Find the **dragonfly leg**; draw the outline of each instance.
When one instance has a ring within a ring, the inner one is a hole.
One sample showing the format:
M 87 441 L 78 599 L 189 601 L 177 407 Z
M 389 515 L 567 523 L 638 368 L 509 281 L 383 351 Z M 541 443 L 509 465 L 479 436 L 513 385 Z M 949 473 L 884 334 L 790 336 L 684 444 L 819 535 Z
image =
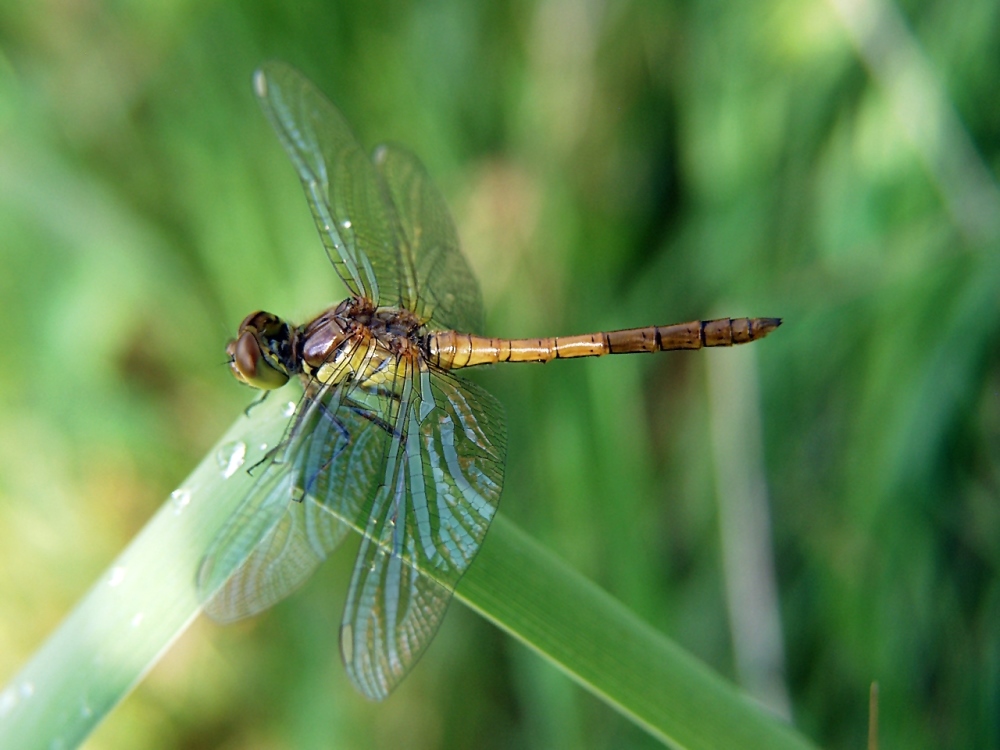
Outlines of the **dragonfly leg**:
M 351 441 L 351 436 L 349 430 L 337 416 L 320 403 L 321 414 L 324 419 L 329 419 L 333 426 L 341 434 L 336 441 L 337 446 L 332 453 L 324 462 L 305 482 L 301 493 L 295 492 L 294 500 L 301 502 L 306 495 L 310 493 L 320 476 L 326 472 L 347 448 Z
M 249 467 L 247 469 L 247 473 L 252 476 L 254 471 L 259 467 L 266 462 L 271 461 L 275 463 L 282 463 L 274 459 L 275 455 L 284 447 L 284 442 L 282 442 L 265 452 L 265 453 L 259 460 Z
M 321 418 L 329 421 L 341 436 L 337 440 L 337 446 L 332 453 L 314 473 L 305 481 L 303 496 L 313 489 L 316 482 L 329 468 L 347 448 L 351 441 L 351 433 L 337 415 L 336 410 L 332 411 L 321 401 L 316 401 L 315 405 L 320 411 Z M 388 422 L 383 419 L 374 411 L 346 398 L 339 408 L 348 410 L 386 432 L 393 437 L 398 437 L 399 433 Z
M 252 476 L 254 471 L 263 464 L 267 462 L 278 464 L 284 463 L 281 459 L 276 456 L 288 445 L 290 434 L 294 428 L 291 424 L 285 429 L 285 433 L 281 441 L 268 451 L 256 462 L 247 469 L 247 473 Z M 270 390 L 263 390 L 260 397 L 249 405 L 244 411 L 245 415 L 249 417 L 251 409 L 262 403 L 270 393 Z M 308 389 L 307 394 L 308 400 L 316 402 L 318 406 L 322 407 L 322 403 L 308 395 Z M 297 409 L 296 413 L 301 414 L 305 409 Z M 301 418 L 297 417 L 296 421 Z
M 257 406 L 264 402 L 267 397 L 271 391 L 267 390 L 261 390 L 259 398 L 249 404 L 244 411 L 245 416 L 249 417 L 252 409 Z
M 379 416 L 375 411 L 356 404 L 348 404 L 347 407 L 357 415 L 365 419 L 386 432 L 393 438 L 401 439 L 401 434 L 390 424 Z
M 324 463 L 308 478 L 303 488 L 304 492 L 295 499 L 300 500 L 312 490 L 318 480 L 347 448 L 351 441 L 351 433 L 337 416 L 336 412 L 327 409 L 320 401 L 317 405 L 324 419 L 329 419 L 334 426 L 340 433 L 342 440 L 338 439 L 338 446 Z M 339 408 L 346 409 L 366 420 L 395 438 L 400 438 L 400 433 L 374 411 L 346 398 Z

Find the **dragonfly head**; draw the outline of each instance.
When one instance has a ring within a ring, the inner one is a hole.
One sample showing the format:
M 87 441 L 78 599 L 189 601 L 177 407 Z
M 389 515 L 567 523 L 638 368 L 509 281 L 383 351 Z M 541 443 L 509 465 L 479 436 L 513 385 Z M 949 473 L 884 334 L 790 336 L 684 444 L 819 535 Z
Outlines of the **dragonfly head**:
M 268 390 L 282 387 L 295 371 L 293 356 L 293 332 L 288 324 L 273 314 L 259 311 L 247 316 L 240 325 L 237 337 L 229 342 L 226 350 L 231 371 L 239 381 L 256 388 Z

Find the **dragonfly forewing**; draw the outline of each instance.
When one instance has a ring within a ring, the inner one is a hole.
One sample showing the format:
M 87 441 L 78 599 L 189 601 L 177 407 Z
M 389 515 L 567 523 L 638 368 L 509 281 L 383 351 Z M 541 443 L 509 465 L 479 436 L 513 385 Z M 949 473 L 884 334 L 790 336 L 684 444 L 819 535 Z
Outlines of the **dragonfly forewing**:
M 396 297 L 400 272 L 395 221 L 391 205 L 387 205 L 384 186 L 369 157 L 362 149 L 342 114 L 298 71 L 283 63 L 272 61 L 262 65 L 255 75 L 255 90 L 262 107 L 299 174 L 322 241 L 337 272 L 352 293 L 379 302 L 384 294 Z

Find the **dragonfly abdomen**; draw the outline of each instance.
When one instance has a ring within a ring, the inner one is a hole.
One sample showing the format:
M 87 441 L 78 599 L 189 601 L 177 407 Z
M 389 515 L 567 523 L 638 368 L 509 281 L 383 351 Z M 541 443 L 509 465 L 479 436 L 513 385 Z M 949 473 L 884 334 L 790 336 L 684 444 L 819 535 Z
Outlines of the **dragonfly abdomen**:
M 782 320 L 775 318 L 727 318 L 708 321 L 695 321 L 665 326 L 653 326 L 572 336 L 531 339 L 501 339 L 449 331 L 432 333 L 426 340 L 426 355 L 431 363 L 444 369 L 451 369 L 503 362 L 547 362 L 554 359 L 599 356 L 606 354 L 649 352 L 724 346 L 746 343 L 762 338 L 779 326 Z

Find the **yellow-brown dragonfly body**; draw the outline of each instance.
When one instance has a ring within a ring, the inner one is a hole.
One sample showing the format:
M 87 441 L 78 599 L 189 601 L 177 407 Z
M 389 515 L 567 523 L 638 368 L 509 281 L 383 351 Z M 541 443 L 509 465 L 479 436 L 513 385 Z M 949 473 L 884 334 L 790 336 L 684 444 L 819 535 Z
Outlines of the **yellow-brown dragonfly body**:
M 431 363 L 442 368 L 451 369 L 503 362 L 548 362 L 554 359 L 600 356 L 607 354 L 650 352 L 725 346 L 750 342 L 762 338 L 781 324 L 781 320 L 773 318 L 739 318 L 692 322 L 662 326 L 653 326 L 572 336 L 535 339 L 501 339 L 451 331 L 434 333 L 427 337 L 426 356 Z
M 328 310 L 300 328 L 294 328 L 270 313 L 256 312 L 246 318 L 227 351 L 233 373 L 240 381 L 264 390 L 282 386 L 293 373 L 334 386 L 350 377 L 372 387 L 396 382 L 408 368 L 430 365 L 443 371 L 504 362 L 548 362 L 552 360 L 618 354 L 723 347 L 755 341 L 767 335 L 782 323 L 776 318 L 729 318 L 570 336 L 533 339 L 506 339 L 452 331 L 423 332 L 420 322 L 410 311 L 376 307 L 371 300 L 351 298 Z

